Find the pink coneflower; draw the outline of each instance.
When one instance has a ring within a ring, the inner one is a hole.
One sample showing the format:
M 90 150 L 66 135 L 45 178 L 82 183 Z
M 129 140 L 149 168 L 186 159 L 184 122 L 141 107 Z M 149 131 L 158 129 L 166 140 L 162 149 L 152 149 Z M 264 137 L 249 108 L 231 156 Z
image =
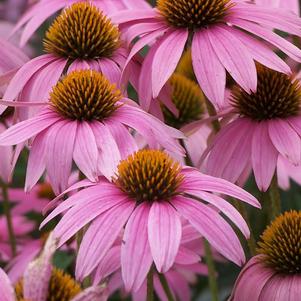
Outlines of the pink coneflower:
M 152 147 L 157 147 L 158 144 L 170 151 L 183 155 L 184 151 L 176 139 L 183 138 L 183 134 L 179 131 L 167 126 L 157 119 L 143 111 L 130 100 L 123 97 L 120 91 L 101 74 L 95 71 L 73 71 L 54 87 L 51 93 L 49 105 L 42 109 L 39 114 L 27 120 L 16 124 L 0 135 L 0 145 L 15 145 L 26 141 L 32 138 L 26 178 L 25 189 L 29 190 L 34 186 L 46 168 L 49 179 L 56 194 L 66 189 L 72 166 L 72 159 L 89 180 L 95 181 L 100 173 L 110 179 L 113 175 L 119 160 L 137 149 L 136 143 L 127 127 L 132 128 L 144 136 Z
M 63 244 L 83 227 L 90 224 L 83 237 L 78 256 L 76 274 L 79 279 L 91 273 L 103 259 L 117 238 L 121 230 L 125 227 L 121 249 L 121 265 L 122 275 L 126 290 L 137 291 L 142 284 L 153 262 L 159 272 L 167 272 L 174 263 L 179 250 L 182 232 L 181 216 L 187 220 L 201 235 L 205 237 L 218 252 L 240 266 L 245 260 L 244 253 L 239 240 L 234 231 L 215 209 L 201 201 L 201 199 L 219 209 L 235 223 L 245 236 L 249 237 L 249 230 L 244 220 L 236 210 L 221 197 L 210 193 L 215 192 L 233 196 L 257 207 L 261 207 L 255 198 L 240 188 L 224 180 L 202 174 L 196 170 L 188 167 L 183 167 L 164 152 L 159 150 L 142 150 L 131 155 L 120 163 L 112 183 L 103 178 L 97 183 L 85 183 L 91 187 L 83 189 L 59 205 L 43 222 L 42 226 L 61 213 L 65 213 L 61 220 L 54 230 L 55 235 L 59 240 L 59 245 Z
M 293 211 L 285 213 L 277 218 L 265 231 L 262 236 L 258 251 L 259 255 L 257 255 L 250 260 L 241 272 L 236 282 L 230 301 L 249 301 L 252 295 L 252 301 L 299 301 L 301 294 L 301 278 L 300 274 L 301 266 L 301 250 L 300 246 L 301 236 L 301 212 Z
M 44 41 L 44 48 L 47 53 L 31 60 L 23 66 L 12 79 L 2 99 L 13 101 L 19 96 L 21 101 L 47 101 L 51 89 L 57 82 L 63 74 L 68 73 L 74 70 L 91 69 L 104 73 L 111 82 L 118 83 L 120 79 L 121 69 L 126 60 L 126 51 L 120 40 L 120 34 L 118 29 L 99 9 L 88 2 L 80 2 L 65 9 L 55 20 L 46 33 Z M 42 10 L 47 10 L 44 6 Z M 2 111 L 6 108 L 2 106 Z
M 158 0 L 156 8 L 143 10 L 133 10 L 119 13 L 112 17 L 113 21 L 120 24 L 127 37 L 128 41 L 132 41 L 138 36 L 142 37 L 133 45 L 128 61 L 146 45 L 152 45 L 145 59 L 140 77 L 139 96 L 149 102 L 152 97 L 156 98 L 164 85 L 176 68 L 185 47 L 191 40 L 192 58 L 195 74 L 202 89 L 208 98 L 219 107 L 223 106 L 227 70 L 235 81 L 248 93 L 256 90 L 257 80 L 255 64 L 254 60 L 280 72 L 289 73 L 291 69 L 263 42 L 258 40 L 256 36 L 272 44 L 297 61 L 301 61 L 301 50 L 272 31 L 272 27 L 300 36 L 301 20 L 296 16 L 287 11 L 259 6 L 253 4 L 230 0 L 207 1 L 203 0 Z
M 282 155 L 294 164 L 299 164 L 301 160 L 301 142 L 300 138 L 301 132 L 301 116 L 300 112 L 301 90 L 299 82 L 284 74 L 259 66 L 258 69 L 258 86 L 257 91 L 249 94 L 238 88 L 234 90 L 230 104 L 233 111 L 229 114 L 234 114 L 233 118 L 216 136 L 209 147 L 209 154 L 206 168 L 208 173 L 218 177 L 224 178 L 235 183 L 244 172 L 253 170 L 257 184 L 260 190 L 266 191 L 275 172 L 278 156 Z
M 208 275 L 208 270 L 206 264 L 200 262 L 201 258 L 204 254 L 204 248 L 202 248 L 202 241 L 199 233 L 189 224 L 183 221 L 182 228 L 182 235 L 179 250 L 174 263 L 170 270 L 163 274 L 167 282 L 175 299 L 178 298 L 178 300 L 185 301 L 191 300 L 190 285 L 194 284 L 197 280 L 197 275 Z M 93 281 L 94 284 L 98 284 L 103 281 L 107 281 L 110 295 L 114 293 L 117 290 L 121 290 L 121 295 L 127 295 L 124 291 L 121 270 L 120 252 L 122 241 L 120 238 L 107 253 L 98 266 L 94 274 Z M 162 287 L 160 279 L 161 275 L 154 270 L 153 276 L 154 288 L 161 301 L 166 300 L 166 295 Z M 147 284 L 145 280 L 140 289 L 136 292 L 132 293 L 132 297 L 134 301 L 146 300 Z
M 25 46 L 24 45 L 41 24 L 45 21 L 52 15 L 64 8 L 66 8 L 76 3 L 85 2 L 89 1 L 83 0 L 70 0 L 66 1 L 56 0 L 40 0 L 31 6 L 19 21 L 15 27 L 13 32 L 15 32 L 21 28 L 24 27 L 22 34 L 21 42 L 21 46 Z M 120 10 L 129 9 L 144 9 L 150 6 L 145 0 L 90 0 L 89 2 L 107 14 L 113 13 Z
M 19 301 L 23 300 L 38 301 L 44 301 L 48 300 L 59 301 L 63 300 L 70 301 L 92 301 L 96 300 L 103 301 L 107 300 L 107 292 L 105 288 L 94 286 L 82 291 L 80 284 L 75 281 L 68 275 L 52 266 L 51 262 L 56 246 L 55 241 L 50 236 L 41 255 L 35 260 L 29 264 L 20 282 L 13 286 L 8 277 L 0 267 L 0 282 L 1 300 L 10 301 Z

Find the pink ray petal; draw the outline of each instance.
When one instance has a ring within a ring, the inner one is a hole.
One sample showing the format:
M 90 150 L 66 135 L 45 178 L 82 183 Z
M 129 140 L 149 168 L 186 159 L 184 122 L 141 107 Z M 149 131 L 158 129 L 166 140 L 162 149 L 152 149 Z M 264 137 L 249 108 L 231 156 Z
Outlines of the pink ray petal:
M 194 35 L 192 43 L 192 58 L 193 68 L 198 81 L 203 91 L 209 99 L 211 101 L 219 108 L 223 107 L 224 101 L 224 96 L 226 81 L 226 72 L 224 67 L 215 53 L 214 49 L 209 40 L 208 30 L 203 30 L 201 31 L 197 31 Z
M 182 229 L 181 222 L 177 212 L 170 204 L 164 201 L 159 202 L 154 202 L 151 207 L 149 215 L 148 224 L 148 236 L 151 252 L 158 272 L 163 273 L 169 270 L 173 264 L 179 248 L 181 239 Z
M 199 255 L 193 251 L 181 245 L 179 249 L 179 251 L 176 257 L 175 262 L 177 264 L 184 265 L 188 265 L 196 263 L 200 261 L 201 259 Z M 201 243 L 201 240 L 200 241 Z
M 112 194 L 106 197 L 98 198 L 94 198 L 90 200 L 85 204 L 80 204 L 68 210 L 61 220 L 57 225 L 54 231 L 55 236 L 59 238 L 59 247 L 61 246 L 77 233 L 79 230 L 92 221 L 98 216 L 113 207 L 123 202 L 126 198 L 125 196 L 121 197 L 117 193 L 117 195 Z M 111 199 L 115 197 L 115 199 Z
M 106 123 L 104 120 L 104 124 L 99 122 L 93 122 L 91 125 L 95 138 L 98 149 L 98 169 L 109 181 L 114 176 L 121 158 L 119 149 L 116 141 L 110 131 L 110 127 Z
M 51 276 L 52 269 L 51 260 L 54 253 L 55 253 L 57 240 L 50 234 L 48 238 L 43 251 L 40 257 L 30 263 L 24 273 L 23 280 L 23 290 L 24 298 L 29 300 L 42 301 L 47 300 L 49 283 Z
M 148 233 L 147 227 L 150 208 L 148 204 L 143 203 L 137 207 L 132 214 L 126 226 L 123 238 L 123 243 L 121 249 L 121 259 L 122 277 L 127 291 L 133 290 L 134 292 L 138 290 L 144 281 L 147 275 L 153 261 L 148 240 Z
M 180 188 L 184 190 L 195 189 L 196 186 L 202 191 L 206 191 L 225 194 L 241 200 L 255 207 L 260 208 L 261 206 L 255 197 L 241 188 L 225 180 L 219 178 L 213 177 L 203 174 L 196 170 L 191 168 L 182 168 L 182 172 L 185 176 Z
M 157 98 L 162 88 L 170 77 L 176 68 L 183 52 L 188 36 L 188 30 L 176 30 L 165 35 L 161 40 L 160 45 L 156 51 L 152 63 L 152 80 L 153 98 Z
M 54 112 L 45 110 L 44 113 L 32 118 L 25 121 L 20 122 L 12 126 L 4 132 L 0 134 L 0 145 L 14 145 L 23 142 L 41 132 L 59 120 L 57 116 Z
M 268 125 L 264 122 L 260 122 L 262 123 L 257 124 L 256 128 L 254 132 L 252 144 L 252 165 L 255 177 L 256 182 L 260 190 L 265 191 L 267 190 L 269 186 L 275 171 L 278 154 L 276 149 L 270 139 L 268 132 Z
M 36 136 L 33 143 L 29 154 L 27 166 L 25 185 L 25 191 L 29 191 L 30 190 L 34 187 L 42 175 L 45 169 L 46 165 L 45 159 L 46 157 L 46 141 L 47 131 L 43 131 Z
M 82 121 L 77 123 L 77 128 L 74 146 L 73 158 L 75 162 L 78 167 L 85 175 L 92 182 L 97 180 L 98 176 L 97 170 L 98 150 L 96 142 L 95 136 L 88 122 Z
M 8 277 L 4 271 L 0 268 L 0 287 L 1 297 L 1 301 L 15 301 L 16 299 L 14 288 L 11 283 Z
M 60 121 L 54 125 L 48 130 L 47 135 L 47 142 L 46 163 L 47 175 L 48 175 L 55 194 L 58 194 L 65 190 L 68 186 L 68 180 L 71 173 L 73 152 L 77 128 L 77 123 L 72 121 Z
M 301 293 L 301 289 L 300 285 L 301 279 L 300 275 L 294 275 L 292 281 L 290 293 L 290 297 L 289 301 L 298 301 L 298 300 L 300 297 Z
M 123 202 L 115 206 L 111 209 L 98 216 L 92 223 L 86 232 L 81 243 L 77 258 L 76 269 L 76 278 L 82 280 L 92 272 L 102 260 L 115 241 L 135 207 L 135 201 L 125 199 Z
M 245 261 L 245 257 L 243 249 L 238 238 L 233 230 L 225 220 L 214 210 L 200 202 L 180 196 L 178 196 L 173 199 L 172 203 L 182 216 L 188 220 L 200 233 L 201 235 L 205 237 L 214 248 L 221 254 L 238 265 L 241 266 Z
M 211 44 L 214 45 L 214 50 L 219 59 L 230 74 L 233 78 L 244 90 L 248 92 L 252 91 L 256 91 L 257 83 L 257 74 L 255 64 L 248 50 L 243 43 L 241 43 L 239 39 L 229 31 L 225 30 L 225 28 L 220 26 L 215 26 L 215 27 L 207 31 Z
M 107 288 L 105 287 L 95 286 L 93 286 L 86 289 L 80 293 L 70 300 L 71 301 L 107 301 L 109 297 L 109 292 Z
M 287 121 L 280 119 L 276 120 L 270 120 L 268 123 L 268 129 L 270 138 L 273 144 L 278 151 L 285 157 L 294 164 L 301 164 L 301 146 L 300 139 L 297 133 L 293 129 Z

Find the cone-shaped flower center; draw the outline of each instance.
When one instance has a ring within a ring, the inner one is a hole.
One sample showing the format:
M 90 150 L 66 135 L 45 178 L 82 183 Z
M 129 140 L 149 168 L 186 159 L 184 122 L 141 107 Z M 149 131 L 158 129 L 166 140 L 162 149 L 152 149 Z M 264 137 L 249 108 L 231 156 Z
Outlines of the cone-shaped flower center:
M 73 278 L 59 269 L 53 268 L 51 278 L 49 284 L 47 301 L 69 301 L 75 297 L 75 296 L 81 292 L 80 284 L 76 282 Z M 22 280 L 16 284 L 15 289 L 17 301 L 21 301 L 25 300 L 23 294 L 23 284 Z
M 111 115 L 119 106 L 115 103 L 121 99 L 121 92 L 117 89 L 115 85 L 110 83 L 102 74 L 95 71 L 87 70 L 82 71 L 74 71 L 69 74 L 55 86 L 50 94 L 50 101 L 55 110 L 66 118 L 74 120 L 102 120 Z
M 301 97 L 301 88 L 299 83 L 297 80 L 293 80 L 290 76 L 274 71 L 265 67 L 259 66 L 258 71 L 258 82 L 257 91 L 250 94 L 238 88 L 235 89 L 232 95 L 232 104 L 238 111 L 242 115 L 258 121 L 267 120 L 277 118 L 285 118 L 296 115 L 299 113 Z
M 58 16 L 47 32 L 44 42 L 44 47 L 46 52 L 73 59 L 79 58 L 88 59 L 94 59 L 102 57 L 110 57 L 119 46 L 119 37 L 120 35 L 117 27 L 113 25 L 109 19 L 97 8 L 87 2 L 80 3 L 74 4 L 72 6 L 64 10 L 61 15 Z
M 149 201 L 163 201 L 167 200 L 174 195 L 179 193 L 178 189 L 184 177 L 180 173 L 181 169 L 180 164 L 176 162 L 168 155 L 165 152 L 157 150 L 142 150 L 131 155 L 120 163 L 118 167 L 118 176 L 115 180 L 115 182 L 124 192 L 128 193 L 130 197 L 135 198 L 138 202 Z
M 171 79 L 170 82 L 172 89 L 172 100 L 179 112 L 179 116 L 177 117 L 172 114 L 166 107 L 163 107 L 163 111 L 165 119 L 167 124 L 172 126 L 178 128 L 186 124 L 196 120 L 199 120 L 204 112 L 204 98 L 199 86 L 192 81 L 188 79 L 180 74 L 174 74 Z
M 157 0 L 157 7 L 160 12 L 165 18 L 169 24 L 176 27 L 194 29 L 200 28 L 223 21 L 231 4 L 230 0 Z
M 274 220 L 270 226 L 266 229 L 261 237 L 262 241 L 260 242 L 258 251 L 260 254 L 264 254 L 264 263 L 270 267 L 282 273 L 301 273 L 301 211 L 291 211 L 285 213 Z

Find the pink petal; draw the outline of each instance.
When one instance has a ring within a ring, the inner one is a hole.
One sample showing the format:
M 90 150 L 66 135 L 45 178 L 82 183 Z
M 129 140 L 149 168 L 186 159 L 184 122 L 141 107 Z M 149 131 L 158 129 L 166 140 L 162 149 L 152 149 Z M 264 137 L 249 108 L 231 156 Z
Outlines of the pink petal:
M 193 68 L 198 81 L 203 91 L 209 99 L 214 104 L 219 108 L 223 106 L 224 102 L 224 96 L 226 81 L 226 72 L 224 67 L 215 53 L 214 49 L 209 40 L 208 30 L 203 30 L 201 31 L 197 31 L 194 35 L 192 43 L 192 58 Z
M 215 27 L 207 31 L 210 40 L 212 45 L 214 45 L 214 50 L 217 56 L 227 70 L 233 78 L 244 90 L 248 92 L 252 91 L 256 91 L 257 83 L 257 74 L 254 62 L 248 50 L 240 40 L 234 35 L 229 31 L 225 30 L 225 28 L 221 26 L 215 26 Z
M 244 236 L 248 239 L 250 235 L 250 231 L 248 226 L 247 224 L 239 212 L 229 203 L 222 198 L 216 195 L 209 193 L 200 191 L 196 192 L 196 188 L 195 190 L 187 191 L 186 192 L 196 196 L 200 198 L 213 205 L 221 211 L 221 213 L 225 215 L 240 229 Z
M 85 175 L 92 182 L 97 180 L 97 170 L 98 150 L 96 142 L 95 136 L 88 122 L 82 121 L 83 122 L 78 122 L 74 146 L 73 158 L 77 166 Z
M 1 297 L 1 301 L 15 301 L 16 299 L 14 288 L 11 283 L 8 277 L 4 271 L 0 268 L 0 285 Z
M 181 184 L 181 188 L 183 191 L 193 189 L 197 186 L 200 191 L 208 191 L 216 193 L 220 193 L 234 197 L 239 199 L 255 207 L 260 208 L 260 204 L 255 197 L 250 194 L 241 188 L 225 180 L 203 174 L 196 170 L 191 168 L 185 168 L 181 170 L 185 177 L 183 183 Z
M 181 239 L 182 229 L 181 222 L 177 212 L 170 204 L 165 201 L 159 201 L 153 203 L 150 210 L 148 222 L 148 238 L 152 255 L 158 272 L 163 273 L 169 270 L 173 264 L 178 251 Z
M 126 226 L 123 238 L 123 243 L 121 249 L 121 259 L 122 277 L 127 291 L 133 290 L 134 292 L 138 290 L 144 281 L 148 273 L 152 263 L 152 257 L 148 240 L 148 236 L 147 229 L 150 206 L 147 204 L 143 203 L 137 207 L 132 214 Z
M 107 126 L 106 121 L 103 123 L 97 122 L 93 122 L 91 125 L 95 138 L 98 150 L 98 169 L 109 181 L 114 176 L 121 158 L 119 149 L 116 140 L 110 131 L 110 126 Z
M 86 289 L 80 293 L 70 300 L 71 301 L 107 301 L 109 297 L 109 292 L 107 288 L 105 287 L 95 286 L 93 286 Z
M 200 233 L 201 235 L 205 237 L 214 248 L 221 254 L 238 265 L 240 266 L 244 263 L 245 259 L 244 251 L 236 234 L 226 221 L 214 210 L 198 201 L 179 196 L 173 199 L 172 203 L 182 216 L 188 220 Z
M 179 30 L 179 29 L 164 35 L 164 36 L 161 40 L 159 48 L 156 51 L 152 64 L 152 80 L 153 98 L 157 98 L 162 88 L 167 81 L 170 77 L 176 68 L 183 52 L 188 36 L 188 30 Z
M 51 277 L 52 267 L 51 262 L 53 254 L 55 253 L 57 240 L 56 241 L 51 233 L 48 238 L 43 251 L 40 257 L 30 263 L 24 273 L 23 280 L 23 290 L 24 298 L 29 300 L 42 301 L 47 300 L 49 283 Z
M 110 18 L 114 24 L 115 23 L 119 24 L 124 23 L 131 21 L 138 21 L 141 19 L 152 19 L 157 17 L 158 13 L 153 9 L 135 9 L 133 10 L 127 10 L 119 11 L 119 12 L 112 15 L 111 14 Z
M 260 122 L 262 123 L 258 123 L 254 132 L 252 144 L 252 165 L 255 177 L 256 182 L 260 190 L 265 191 L 267 190 L 269 186 L 275 171 L 278 154 L 273 144 L 270 139 L 268 132 L 268 125 L 264 122 Z
M 47 135 L 47 142 L 46 165 L 47 173 L 55 194 L 58 194 L 65 190 L 68 186 L 68 180 L 71 173 L 74 144 L 76 135 L 77 127 L 77 123 L 72 121 L 60 121 L 54 125 L 48 130 Z
M 55 236 L 59 238 L 59 247 L 61 246 L 78 232 L 79 230 L 92 221 L 98 216 L 104 212 L 124 201 L 127 198 L 124 196 L 120 197 L 120 194 L 115 194 L 111 194 L 106 196 L 101 197 L 94 197 L 90 199 L 85 203 L 82 203 L 68 210 L 61 220 L 57 225 L 54 231 Z
M 42 175 L 45 169 L 46 165 L 45 161 L 46 153 L 46 136 L 47 132 L 43 131 L 36 136 L 32 144 L 29 155 L 28 159 L 26 175 L 25 186 L 25 191 L 28 191 L 32 189 L 35 184 L 36 186 L 36 184 Z
M 275 147 L 282 155 L 290 160 L 293 164 L 297 164 L 301 163 L 301 147 L 300 138 L 290 125 L 289 123 L 280 119 L 275 120 L 270 120 L 268 123 L 268 129 L 270 138 L 272 142 Z
M 135 202 L 131 200 L 125 201 L 115 206 L 106 212 L 97 217 L 92 223 L 86 232 L 81 243 L 77 258 L 76 269 L 76 278 L 82 280 L 84 277 L 89 275 L 97 266 L 101 262 L 121 231 L 132 212 L 135 206 Z
M 41 132 L 59 120 L 59 119 L 55 113 L 49 110 L 45 111 L 42 115 L 42 113 L 37 116 L 32 118 L 25 121 L 20 122 L 12 126 L 4 132 L 0 134 L 0 145 L 14 145 L 23 142 Z

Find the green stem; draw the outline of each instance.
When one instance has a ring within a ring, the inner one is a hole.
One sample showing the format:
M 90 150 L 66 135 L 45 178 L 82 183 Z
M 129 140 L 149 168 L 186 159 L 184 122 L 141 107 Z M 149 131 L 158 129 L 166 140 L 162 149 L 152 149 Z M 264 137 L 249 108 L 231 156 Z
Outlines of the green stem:
M 147 278 L 147 301 L 153 301 L 154 299 L 154 291 L 153 276 L 154 270 L 153 272 L 153 267 L 151 267 L 148 273 Z
M 280 192 L 279 190 L 277 177 L 276 172 L 271 182 L 268 192 L 270 199 L 271 203 L 270 218 L 272 220 L 276 217 L 281 213 L 281 203 Z
M 205 254 L 205 258 L 208 269 L 208 276 L 209 284 L 211 295 L 211 301 L 218 301 L 218 289 L 216 275 L 215 266 L 211 249 L 209 242 L 205 239 L 204 238 Z
M 240 213 L 246 222 L 249 228 L 250 230 L 251 228 L 251 226 L 249 217 L 245 204 L 238 200 L 234 199 L 234 204 L 236 208 Z M 250 237 L 247 241 L 251 257 L 252 256 L 256 255 L 256 241 L 252 231 L 250 231 Z
M 167 281 L 164 275 L 164 274 L 159 273 L 159 279 L 165 293 L 168 300 L 169 301 L 174 301 L 174 299 L 172 293 L 170 289 Z
M 6 183 L 2 182 L 1 183 L 2 188 L 3 204 L 3 210 L 5 217 L 6 215 L 7 226 L 9 237 L 9 241 L 10 243 L 13 256 L 16 256 L 16 238 L 14 232 L 11 213 L 10 206 L 10 204 L 8 194 L 8 188 Z

